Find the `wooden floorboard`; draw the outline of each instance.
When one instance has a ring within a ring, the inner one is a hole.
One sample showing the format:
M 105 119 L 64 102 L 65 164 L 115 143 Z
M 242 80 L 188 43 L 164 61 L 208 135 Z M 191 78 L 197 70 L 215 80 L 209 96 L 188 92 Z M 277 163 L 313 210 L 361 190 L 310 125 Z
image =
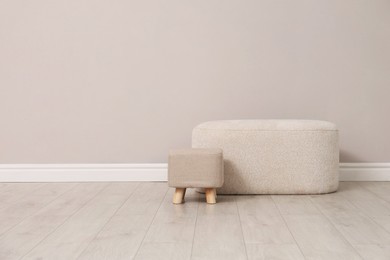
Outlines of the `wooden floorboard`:
M 0 188 L 0 209 L 1 209 L 5 207 L 14 205 L 17 201 L 27 196 L 34 191 L 46 185 L 45 183 L 3 183 L 3 187 Z
M 63 224 L 66 220 L 90 200 L 103 188 L 108 184 L 101 183 L 84 183 L 78 185 L 69 191 L 59 197 L 51 203 L 34 214 L 24 220 L 2 236 L 0 236 L 0 259 L 6 259 L 8 260 L 19 259 L 26 254 L 59 226 Z
M 170 189 L 167 193 L 158 210 L 136 255 L 135 259 L 153 259 L 152 256 L 159 256 L 159 259 L 190 259 L 198 207 L 200 195 L 191 189 L 186 192 L 185 204 L 173 204 L 172 201 L 174 190 Z
M 342 182 L 338 192 L 324 195 L 289 195 L 227 196 L 219 195 L 215 205 L 206 204 L 204 195 L 188 188 L 184 204 L 174 205 L 172 199 L 174 191 L 163 182 L 124 182 L 122 183 L 0 183 L 0 259 L 84 259 L 181 259 L 348 259 L 390 259 L 390 182 Z
M 218 204 L 212 204 L 200 203 L 198 208 L 197 219 L 194 237 L 193 246 L 192 259 L 246 259 L 247 257 L 243 233 L 242 230 L 235 196 L 218 196 Z
M 147 183 L 138 186 L 128 199 L 93 240 L 83 252 L 78 259 L 109 259 L 113 260 L 122 259 L 130 259 L 134 258 L 137 251 L 140 246 L 157 211 L 168 189 L 166 183 Z
M 23 259 L 62 259 L 67 260 L 72 259 L 76 259 L 83 251 L 126 200 L 134 190 L 138 184 L 136 183 L 129 184 L 125 183 L 113 183 L 109 185 L 58 228 L 29 252 Z
M 14 203 L 1 208 L 0 211 L 0 235 L 4 233 L 11 228 L 19 223 L 27 217 L 33 214 L 54 200 L 58 197 L 63 193 L 69 190 L 77 184 L 73 183 L 54 183 L 49 185 L 44 185 L 37 189 L 36 189 Z

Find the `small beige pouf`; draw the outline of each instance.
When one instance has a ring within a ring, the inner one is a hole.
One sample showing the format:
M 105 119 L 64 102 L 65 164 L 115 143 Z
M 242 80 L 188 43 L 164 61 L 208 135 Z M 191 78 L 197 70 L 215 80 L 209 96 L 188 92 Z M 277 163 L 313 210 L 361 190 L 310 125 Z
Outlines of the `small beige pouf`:
M 326 121 L 306 120 L 234 120 L 232 121 L 215 121 L 203 123 L 194 128 L 192 138 L 192 147 L 197 148 L 217 147 L 222 149 L 224 154 L 224 185 L 218 190 L 218 194 L 317 194 L 337 191 L 339 179 L 339 157 L 338 132 L 335 124 Z
M 223 155 L 221 149 L 181 149 L 179 150 L 171 150 L 169 154 L 168 165 L 168 186 L 176 188 L 173 200 L 173 203 L 178 204 L 182 203 L 184 199 L 186 188 L 205 188 L 207 203 L 216 204 L 216 188 L 221 187 L 224 181 L 223 166 Z

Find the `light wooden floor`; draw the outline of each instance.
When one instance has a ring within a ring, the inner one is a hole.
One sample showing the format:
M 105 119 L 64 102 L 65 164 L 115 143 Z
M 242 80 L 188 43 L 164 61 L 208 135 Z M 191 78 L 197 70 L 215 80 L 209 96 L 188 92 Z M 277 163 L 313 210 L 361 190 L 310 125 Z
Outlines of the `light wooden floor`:
M 164 183 L 0 183 L 0 260 L 25 259 L 110 259 L 263 259 L 370 259 L 390 259 L 390 182 L 341 183 L 339 192 L 327 195 L 307 196 L 218 196 L 218 204 L 208 206 L 204 201 L 204 196 L 188 189 L 185 204 L 174 206 L 171 202 L 173 190 Z

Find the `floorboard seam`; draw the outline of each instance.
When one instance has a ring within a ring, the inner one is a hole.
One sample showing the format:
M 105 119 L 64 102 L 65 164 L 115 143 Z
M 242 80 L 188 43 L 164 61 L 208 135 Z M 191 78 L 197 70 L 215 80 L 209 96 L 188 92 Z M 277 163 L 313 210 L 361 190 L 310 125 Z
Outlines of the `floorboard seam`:
M 155 219 L 157 214 L 159 211 L 165 200 L 166 195 L 167 196 L 169 189 L 167 189 L 167 190 L 161 201 L 161 202 L 153 217 L 153 218 L 150 223 L 140 244 L 135 254 L 134 255 L 134 259 L 136 259 L 140 249 L 143 244 L 146 237 Z
M 294 236 L 292 231 L 291 231 L 289 226 L 288 226 L 287 222 L 284 217 L 279 208 L 277 204 L 273 198 L 272 195 L 270 197 L 273 202 L 279 213 L 279 214 L 283 220 L 283 221 L 285 224 L 289 232 L 294 240 L 296 245 L 304 258 L 307 259 L 307 258 L 302 250 Z
M 243 233 L 242 223 L 241 219 L 240 212 L 237 201 L 237 198 L 235 198 L 235 202 L 237 210 L 237 214 L 238 214 L 240 226 L 241 232 L 243 239 L 245 251 L 246 257 L 248 260 L 249 258 L 247 250 L 247 244 L 245 240 L 244 231 Z
M 194 229 L 192 242 L 191 246 L 191 250 L 190 259 L 192 259 L 192 256 L 194 244 L 195 236 L 196 228 L 198 217 L 199 210 L 200 204 L 200 194 L 198 194 L 197 199 L 198 199 L 198 203 L 196 213 L 196 215 Z

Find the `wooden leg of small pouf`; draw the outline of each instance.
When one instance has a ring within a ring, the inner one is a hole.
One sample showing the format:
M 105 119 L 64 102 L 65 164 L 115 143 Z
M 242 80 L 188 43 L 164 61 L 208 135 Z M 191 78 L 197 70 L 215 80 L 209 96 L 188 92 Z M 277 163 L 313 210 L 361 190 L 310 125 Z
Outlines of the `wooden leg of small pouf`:
M 206 202 L 209 204 L 215 204 L 216 202 L 216 189 L 214 188 L 206 188 L 205 190 L 206 198 Z
M 180 204 L 184 202 L 184 199 L 186 188 L 176 188 L 173 198 L 173 203 L 176 204 Z
M 186 202 L 185 201 L 186 188 L 184 188 L 184 190 L 182 194 L 182 203 Z

